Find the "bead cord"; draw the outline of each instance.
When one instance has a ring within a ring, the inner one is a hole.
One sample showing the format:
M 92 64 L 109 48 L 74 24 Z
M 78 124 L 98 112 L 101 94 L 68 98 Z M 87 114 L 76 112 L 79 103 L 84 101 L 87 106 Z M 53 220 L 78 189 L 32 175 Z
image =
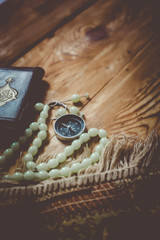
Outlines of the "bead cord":
M 33 134 L 34 131 L 35 133 L 38 129 L 39 131 L 37 136 L 38 137 L 34 139 L 32 145 L 29 147 L 28 152 L 23 158 L 23 161 L 26 162 L 30 160 L 33 160 L 33 156 L 37 155 L 38 149 L 42 144 L 42 142 L 47 136 L 47 126 L 45 123 L 47 119 L 48 115 L 48 112 L 50 108 L 48 105 L 45 105 L 41 103 L 37 103 L 35 106 L 35 110 L 40 112 L 40 117 L 38 120 L 38 122 L 32 122 L 29 126 L 25 131 L 24 135 L 19 137 L 18 141 L 12 143 L 10 147 L 3 152 L 3 155 L 0 156 L 0 167 L 3 167 L 9 159 L 11 159 L 14 155 L 16 153 L 20 152 L 21 148 Z
M 46 132 L 47 130 L 47 125 L 45 125 L 48 114 L 49 109 L 57 105 L 59 106 L 63 106 L 63 108 L 60 108 L 57 113 L 56 117 L 63 116 L 61 115 L 67 114 L 68 107 L 62 103 L 64 102 L 71 101 L 75 103 L 79 102 L 82 97 L 87 97 L 85 98 L 89 99 L 89 94 L 87 93 L 83 96 L 78 95 L 80 94 L 73 94 L 70 99 L 62 102 L 58 102 L 56 101 L 49 104 L 44 105 L 43 103 L 39 103 L 35 104 L 35 110 L 39 112 L 40 112 L 40 116 L 37 122 L 35 122 L 31 123 L 29 127 L 25 131 L 25 135 L 20 137 L 19 137 L 18 141 L 12 143 L 10 147 L 3 152 L 3 155 L 0 155 L 0 167 L 3 167 L 9 159 L 11 159 L 16 152 L 20 151 L 21 147 L 22 146 L 26 143 L 27 139 L 31 137 L 33 133 L 39 129 L 40 130 L 38 134 L 38 139 L 34 140 L 33 142 L 33 146 L 30 147 L 24 159 L 26 162 L 29 159 L 27 158 L 32 159 L 31 155 L 36 155 L 38 151 L 38 149 L 41 145 L 42 144 L 41 140 L 43 141 L 47 136 Z M 69 108 L 69 112 L 73 114 L 77 114 L 79 113 L 79 109 L 74 106 Z
M 31 131 L 35 131 L 39 130 L 37 136 L 33 141 L 27 152 L 22 159 L 25 163 L 27 168 L 31 168 L 33 170 L 35 169 L 33 159 L 34 161 L 34 157 L 38 152 L 38 150 L 41 146 L 43 141 L 46 139 L 47 135 L 47 131 L 48 127 L 47 127 L 46 123 L 45 123 L 48 117 L 48 112 L 50 108 L 48 105 L 44 105 L 41 103 L 37 103 L 35 106 L 35 110 L 40 112 L 40 116 L 38 120 L 41 119 L 40 123 L 39 121 L 31 123 L 29 127 L 33 130 Z M 31 163 L 28 163 L 29 162 Z
M 4 179 L 14 180 L 18 181 L 25 180 L 29 181 L 34 180 L 45 180 L 49 178 L 54 179 L 56 179 L 62 177 L 68 177 L 72 175 L 73 174 L 77 174 L 80 170 L 85 169 L 93 164 L 98 162 L 100 158 L 100 156 L 104 147 L 107 143 L 108 141 L 107 136 L 107 132 L 103 129 L 99 130 L 95 128 L 90 128 L 92 129 L 89 129 L 88 133 L 82 133 L 79 138 L 79 139 L 74 140 L 69 146 L 65 147 L 64 151 L 61 153 L 57 154 L 56 158 L 52 159 L 52 158 L 46 163 L 41 163 L 37 165 L 36 164 L 33 160 L 33 159 L 29 161 L 26 162 L 26 168 L 28 169 L 24 174 L 19 172 L 15 172 L 12 176 L 10 175 L 6 175 L 5 174 Z M 83 159 L 81 163 L 73 163 L 69 168 L 68 166 L 57 169 L 58 166 L 62 163 L 66 161 L 67 157 L 71 157 L 75 150 L 81 149 L 80 148 L 83 143 L 87 143 L 90 139 L 97 136 L 97 134 L 100 138 L 100 144 L 95 147 L 95 151 L 91 154 L 89 158 L 87 158 Z
M 103 129 L 98 130 L 97 128 L 93 128 L 89 129 L 88 133 L 82 133 L 79 138 L 73 141 L 70 146 L 65 147 L 64 152 L 57 154 L 56 158 L 48 160 L 48 163 L 41 163 L 37 165 L 34 161 L 34 157 L 38 152 L 38 148 L 40 148 L 44 139 L 47 137 L 47 128 L 46 121 L 48 117 L 48 113 L 49 109 L 57 105 L 63 107 L 58 110 L 56 117 L 62 116 L 67 113 L 67 109 L 71 114 L 80 114 L 78 108 L 74 106 L 69 108 L 61 102 L 56 101 L 46 105 L 42 103 L 38 103 L 34 106 L 36 111 L 40 112 L 40 116 L 37 122 L 32 122 L 29 126 L 25 131 L 25 135 L 20 137 L 18 141 L 11 144 L 11 147 L 5 150 L 2 156 L 0 156 L 0 165 L 13 156 L 13 153 L 18 151 L 22 145 L 26 143 L 27 139 L 31 137 L 33 133 L 39 130 L 37 136 L 33 141 L 27 152 L 22 159 L 25 163 L 27 170 L 24 174 L 20 172 L 16 172 L 12 175 L 5 175 L 3 178 L 7 180 L 13 180 L 17 181 L 26 180 L 30 181 L 35 179 L 44 180 L 50 178 L 55 179 L 59 177 L 67 177 L 73 174 L 77 173 L 82 169 L 84 169 L 93 164 L 98 162 L 99 159 L 104 146 L 108 143 L 107 132 Z M 60 164 L 66 161 L 67 157 L 70 157 L 76 150 L 80 149 L 81 145 L 88 142 L 89 140 L 99 134 L 100 140 L 100 144 L 96 146 L 95 150 L 89 158 L 83 159 L 81 163 L 74 163 L 69 167 L 63 167 L 60 169 L 56 169 Z M 73 94 L 69 100 L 63 102 L 71 101 L 75 103 L 79 102 L 82 97 L 90 98 L 87 92 L 83 97 L 77 94 Z
M 31 123 L 29 127 L 25 131 L 25 135 L 20 137 L 19 137 L 18 141 L 12 143 L 10 147 L 3 152 L 3 155 L 0 155 L 0 168 L 3 168 L 8 160 L 11 159 L 16 152 L 20 151 L 21 147 L 26 143 L 27 139 L 31 137 L 33 133 L 39 129 L 40 130 L 38 134 L 38 139 L 34 140 L 32 146 L 28 149 L 28 153 L 23 157 L 24 162 L 26 162 L 30 160 L 32 161 L 33 160 L 33 156 L 37 154 L 38 150 L 38 148 L 42 145 L 41 140 L 43 141 L 47 136 L 47 125 L 45 125 L 48 114 L 49 109 L 57 105 L 59 106 L 63 106 L 63 110 L 62 108 L 58 110 L 57 117 L 61 116 L 67 113 L 67 112 L 68 107 L 62 103 L 64 102 L 71 101 L 74 103 L 78 102 L 83 97 L 89 98 L 89 94 L 87 93 L 83 96 L 78 95 L 80 94 L 73 94 L 70 99 L 62 102 L 58 102 L 56 101 L 49 104 L 44 105 L 43 103 L 39 103 L 35 104 L 35 110 L 39 112 L 40 112 L 40 116 L 37 122 L 35 122 Z M 76 107 L 71 107 L 69 111 L 75 114 L 79 114 L 79 109 Z

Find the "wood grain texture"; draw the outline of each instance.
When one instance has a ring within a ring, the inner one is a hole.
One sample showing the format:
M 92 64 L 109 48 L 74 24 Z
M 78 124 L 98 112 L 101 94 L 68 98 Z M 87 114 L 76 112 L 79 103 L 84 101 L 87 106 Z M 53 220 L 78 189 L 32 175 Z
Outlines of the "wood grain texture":
M 0 6 L 0 65 L 3 66 L 10 64 L 13 60 L 26 51 L 39 41 L 44 38 L 47 33 L 49 37 L 54 35 L 54 29 L 58 28 L 68 21 L 69 21 L 77 14 L 95 2 L 94 0 L 75 0 L 77 1 L 69 0 L 38 0 L 40 1 L 34 0 L 9 0 Z
M 86 118 L 88 128 L 93 127 L 104 127 L 108 132 L 109 136 L 120 132 L 141 137 L 145 137 L 154 128 L 160 129 L 159 112 L 159 88 L 160 84 L 159 73 L 159 38 L 160 34 L 159 29 L 159 17 L 156 10 L 156 5 L 148 1 L 129 1 L 121 0 L 117 1 L 112 0 L 108 1 L 99 1 L 56 32 L 54 37 L 43 41 L 16 62 L 14 66 L 41 66 L 46 70 L 45 81 L 50 85 L 43 101 L 47 103 L 55 99 L 60 100 L 66 99 L 76 92 L 82 94 L 88 91 L 92 99 L 83 108 Z M 40 162 L 50 158 L 55 154 L 64 148 L 64 143 L 60 144 L 54 135 L 53 127 L 50 124 L 49 139 L 37 160 Z
M 35 66 L 39 65 L 45 68 L 46 72 L 45 80 L 51 85 L 46 95 L 46 101 L 59 96 L 69 97 L 71 93 L 71 88 L 78 90 L 82 93 L 89 88 L 92 97 L 99 90 L 133 57 L 147 42 L 151 40 L 158 27 L 155 23 L 155 20 L 152 15 L 148 15 L 148 6 L 137 11 L 135 18 L 131 18 L 132 13 L 128 9 L 124 1 L 119 2 L 119 8 L 117 12 L 117 1 L 101 1 L 80 15 L 73 21 L 68 24 L 63 28 L 56 32 L 55 36 L 49 40 L 47 39 L 40 44 L 13 65 L 24 65 Z M 148 16 L 146 20 L 146 15 Z
M 125 133 L 131 135 L 135 135 L 143 137 L 146 137 L 149 132 L 154 128 L 160 129 L 160 73 L 158 65 L 160 60 L 160 55 L 158 51 L 160 47 L 159 36 L 148 44 L 126 65 L 122 69 L 103 89 L 99 94 L 94 98 L 95 104 L 91 102 L 89 107 L 87 105 L 85 111 L 88 112 L 90 108 L 95 112 L 96 110 L 98 117 L 99 122 L 95 119 L 97 126 L 101 125 L 105 125 L 108 129 L 109 135 L 119 133 Z M 89 123 L 93 123 L 92 122 L 89 117 Z

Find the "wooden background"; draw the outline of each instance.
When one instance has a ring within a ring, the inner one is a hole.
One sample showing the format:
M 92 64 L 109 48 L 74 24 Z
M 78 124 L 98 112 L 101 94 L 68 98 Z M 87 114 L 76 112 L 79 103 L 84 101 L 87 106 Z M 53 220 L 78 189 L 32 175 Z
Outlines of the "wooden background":
M 82 110 L 86 117 L 87 127 L 105 128 L 110 136 L 116 133 L 123 133 L 144 138 L 155 127 L 160 134 L 160 27 L 159 0 L 108 0 L 104 1 L 100 0 L 54 0 L 56 1 L 48 0 L 31 1 L 23 0 L 9 0 L 0 6 L 0 66 L 21 66 L 34 67 L 39 66 L 45 69 L 44 81 L 48 83 L 49 87 L 45 94 L 44 103 L 49 103 L 50 101 L 68 99 L 72 94 L 76 93 L 83 94 L 88 92 L 91 98 L 89 102 L 85 101 Z M 56 138 L 51 125 L 49 121 L 49 139 L 45 144 L 38 158 L 39 162 L 52 157 L 54 148 L 58 153 L 65 145 L 59 142 Z

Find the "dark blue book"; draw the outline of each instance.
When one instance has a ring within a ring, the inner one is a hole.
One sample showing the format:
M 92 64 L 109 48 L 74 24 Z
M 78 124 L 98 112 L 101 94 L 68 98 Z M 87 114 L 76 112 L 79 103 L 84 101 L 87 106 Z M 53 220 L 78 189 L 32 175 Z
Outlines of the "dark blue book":
M 9 129 L 13 130 L 23 128 L 26 121 L 26 117 L 24 120 L 25 113 L 30 106 L 38 91 L 40 83 L 39 81 L 43 78 L 44 74 L 44 70 L 38 67 L 36 68 L 21 68 L 14 67 L 10 68 L 0 68 L 0 130 Z

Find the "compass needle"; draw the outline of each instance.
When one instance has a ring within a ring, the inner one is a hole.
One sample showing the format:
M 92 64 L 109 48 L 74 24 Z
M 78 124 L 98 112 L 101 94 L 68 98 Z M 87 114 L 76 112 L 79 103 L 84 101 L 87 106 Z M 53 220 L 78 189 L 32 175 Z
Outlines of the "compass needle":
M 66 131 L 64 133 L 65 135 L 68 131 L 68 130 L 67 128 Z
M 61 124 L 61 125 L 67 128 L 69 127 L 65 124 L 63 123 L 62 123 Z
M 71 127 L 70 129 L 71 131 L 76 133 L 76 130 Z

